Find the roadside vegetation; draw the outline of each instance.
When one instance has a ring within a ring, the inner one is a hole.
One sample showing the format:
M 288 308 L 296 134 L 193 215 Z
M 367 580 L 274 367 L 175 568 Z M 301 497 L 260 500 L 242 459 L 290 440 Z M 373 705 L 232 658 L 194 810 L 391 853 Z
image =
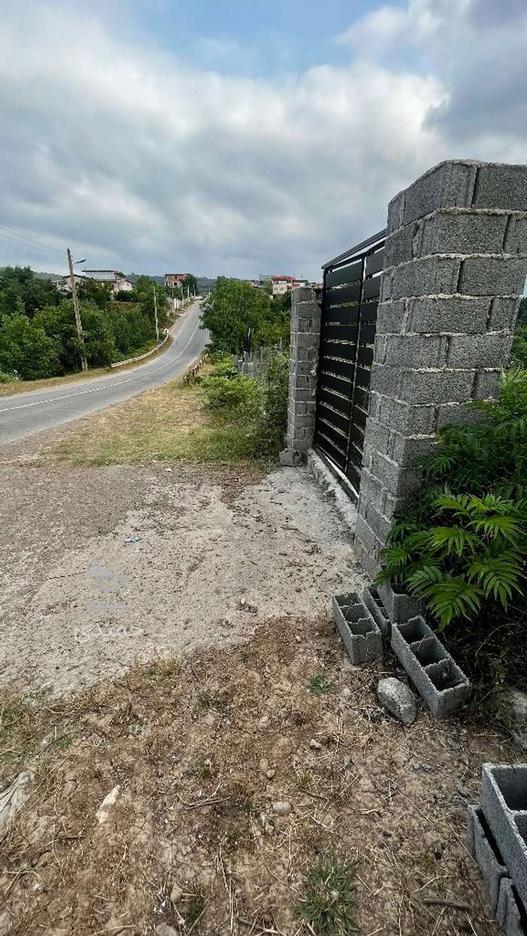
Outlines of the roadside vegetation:
M 283 444 L 287 423 L 288 353 L 280 350 L 279 340 L 288 347 L 290 300 L 276 300 L 246 284 L 237 281 L 221 280 L 204 305 L 203 324 L 210 330 L 211 342 L 207 360 L 199 374 L 188 381 L 178 380 L 93 416 L 78 429 L 66 434 L 53 450 L 59 457 L 76 464 L 145 463 L 152 460 L 240 463 L 251 462 L 267 467 L 274 463 Z M 240 372 L 235 349 L 242 346 L 249 333 L 257 359 L 256 373 L 251 377 Z M 230 331 L 224 330 L 225 318 L 232 318 Z M 264 313 L 264 318 L 256 329 L 257 316 Z
M 7 384 L 20 380 L 29 381 L 72 374 L 80 371 L 80 346 L 77 334 L 72 299 L 64 297 L 49 280 L 39 278 L 28 268 L 3 268 L 0 272 L 0 383 Z M 166 290 L 148 277 L 139 277 L 132 292 L 119 294 L 117 301 L 112 300 L 109 287 L 87 280 L 78 289 L 86 355 L 90 368 L 99 368 L 144 352 L 155 344 L 154 289 L 156 293 L 160 328 L 167 324 Z
M 440 630 L 448 629 L 448 641 L 475 677 L 494 687 L 494 700 L 499 706 L 501 689 L 511 685 L 527 689 L 527 385 L 527 370 L 512 369 L 504 375 L 500 395 L 495 403 L 480 402 L 472 405 L 478 418 L 472 425 L 446 427 L 439 433 L 435 450 L 421 461 L 425 481 L 419 500 L 401 514 L 390 535 L 389 545 L 384 552 L 384 567 L 381 577 L 421 598 Z
M 289 341 L 291 294 L 273 298 L 265 291 L 254 287 L 246 282 L 219 277 L 215 288 L 204 302 L 202 320 L 211 335 L 211 349 L 215 352 L 223 352 L 236 355 L 282 342 L 286 348 Z

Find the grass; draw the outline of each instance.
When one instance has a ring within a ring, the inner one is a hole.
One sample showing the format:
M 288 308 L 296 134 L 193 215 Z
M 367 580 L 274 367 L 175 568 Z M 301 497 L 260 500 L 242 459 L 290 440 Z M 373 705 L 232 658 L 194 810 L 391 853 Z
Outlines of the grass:
M 307 876 L 305 896 L 301 901 L 298 908 L 299 915 L 309 924 L 310 930 L 318 936 L 350 936 L 359 932 L 355 917 L 356 906 L 355 885 L 356 862 L 350 863 L 341 863 L 333 856 L 320 859 Z
M 222 421 L 204 409 L 201 392 L 196 385 L 186 384 L 180 379 L 89 417 L 78 429 L 68 432 L 46 454 L 75 465 L 145 464 L 154 460 L 163 462 L 186 461 L 209 462 L 246 462 L 250 460 L 251 441 L 247 432 L 235 422 Z

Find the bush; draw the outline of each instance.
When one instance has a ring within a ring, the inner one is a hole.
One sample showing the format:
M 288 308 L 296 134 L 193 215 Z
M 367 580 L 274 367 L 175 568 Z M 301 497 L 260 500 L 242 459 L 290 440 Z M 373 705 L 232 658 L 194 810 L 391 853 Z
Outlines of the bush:
M 494 494 L 479 497 L 466 494 L 444 494 L 432 499 L 430 519 L 426 523 L 402 522 L 393 529 L 389 547 L 383 552 L 385 567 L 381 577 L 393 580 L 427 602 L 428 608 L 443 628 L 460 617 L 472 618 L 479 613 L 485 601 L 492 601 L 506 611 L 512 597 L 522 595 L 527 555 L 527 501 L 506 500 Z
M 515 332 L 511 355 L 511 360 L 513 364 L 521 368 L 527 368 L 527 324 L 518 324 Z
M 525 591 L 527 572 L 527 371 L 511 371 L 504 376 L 499 398 L 496 402 L 476 404 L 482 417 L 475 425 L 447 427 L 439 433 L 435 450 L 421 461 L 425 482 L 418 502 L 399 515 L 382 556 L 384 565 L 378 580 L 387 580 L 421 598 L 440 628 L 456 625 L 452 636 L 454 643 L 461 644 L 470 669 L 516 673 L 518 679 L 526 679 L 525 650 L 527 634 Z
M 261 387 L 253 378 L 240 374 L 232 377 L 219 374 L 214 374 L 203 379 L 202 384 L 206 397 L 208 407 L 213 410 L 222 411 L 229 417 L 236 413 L 245 417 L 245 419 L 254 418 L 259 411 L 262 403 Z
M 35 321 L 22 314 L 17 314 L 8 317 L 3 323 L 0 329 L 0 370 L 7 372 L 16 372 L 20 378 L 29 380 L 49 377 L 60 371 L 60 363 L 54 341 L 47 336 L 43 328 L 38 325 Z
M 247 439 L 246 451 L 249 456 L 268 459 L 275 457 L 282 446 L 287 422 L 288 357 L 278 353 L 272 360 L 263 377 L 250 377 L 239 373 L 231 357 L 224 355 L 219 356 L 213 373 L 200 382 L 205 394 L 207 407 L 223 419 L 236 425 Z

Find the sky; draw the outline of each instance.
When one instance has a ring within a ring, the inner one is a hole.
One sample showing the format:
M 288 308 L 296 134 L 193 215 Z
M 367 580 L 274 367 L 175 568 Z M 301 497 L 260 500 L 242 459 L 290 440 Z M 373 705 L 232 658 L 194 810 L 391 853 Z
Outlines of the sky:
M 0 264 L 28 264 L 35 269 L 64 272 L 66 246 L 90 268 L 112 268 L 153 274 L 190 271 L 198 275 L 256 277 L 261 273 L 287 273 L 319 280 L 321 264 L 384 227 L 388 200 L 432 165 L 445 158 L 469 158 L 527 163 L 527 0 L 223 0 L 0 0 Z

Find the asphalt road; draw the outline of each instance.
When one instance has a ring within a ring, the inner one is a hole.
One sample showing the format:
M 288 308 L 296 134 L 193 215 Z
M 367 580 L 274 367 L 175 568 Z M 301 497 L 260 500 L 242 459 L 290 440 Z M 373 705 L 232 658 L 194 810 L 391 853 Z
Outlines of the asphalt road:
M 208 333 L 199 327 L 200 303 L 196 302 L 185 311 L 172 330 L 173 340 L 167 351 L 132 369 L 119 370 L 109 375 L 79 382 L 68 383 L 48 390 L 40 390 L 0 397 L 0 443 L 6 443 L 40 431 L 72 421 L 151 389 L 182 374 L 201 354 L 208 340 Z

